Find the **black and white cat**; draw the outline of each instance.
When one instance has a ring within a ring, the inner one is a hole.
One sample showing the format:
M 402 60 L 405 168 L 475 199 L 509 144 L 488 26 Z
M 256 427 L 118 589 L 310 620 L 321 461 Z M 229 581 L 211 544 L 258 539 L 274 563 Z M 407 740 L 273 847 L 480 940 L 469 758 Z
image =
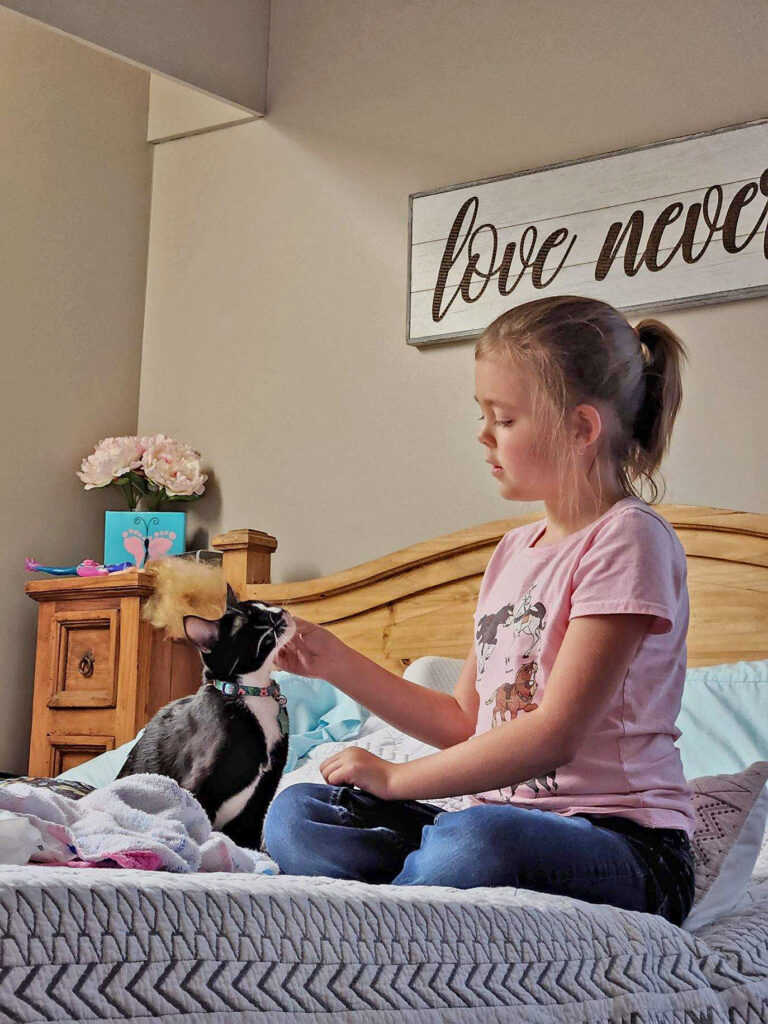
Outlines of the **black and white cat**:
M 288 750 L 288 719 L 284 698 L 270 676 L 276 651 L 290 640 L 297 628 L 287 610 L 255 601 L 239 601 L 228 585 L 226 611 L 220 620 L 208 620 L 190 614 L 183 618 L 186 636 L 199 648 L 204 667 L 203 683 L 197 693 L 171 702 L 157 712 L 130 753 L 117 778 L 142 773 L 154 773 L 169 776 L 194 795 L 205 810 L 215 830 L 225 832 L 237 845 L 256 850 L 261 848 L 263 822 L 286 763 Z

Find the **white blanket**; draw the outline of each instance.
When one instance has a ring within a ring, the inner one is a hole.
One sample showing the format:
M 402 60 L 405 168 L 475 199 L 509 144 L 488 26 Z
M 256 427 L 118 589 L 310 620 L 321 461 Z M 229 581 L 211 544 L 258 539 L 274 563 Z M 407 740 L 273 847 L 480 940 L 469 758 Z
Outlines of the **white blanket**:
M 98 864 L 182 873 L 201 871 L 216 871 L 279 874 L 278 865 L 264 853 L 239 847 L 225 834 L 212 830 L 208 817 L 196 798 L 170 778 L 154 774 L 138 774 L 111 782 L 77 800 L 19 780 L 0 787 L 0 808 L 26 820 L 38 833 L 26 846 L 18 859 L 7 856 L 6 861 L 93 866 Z M 0 830 L 12 824 L 6 814 L 0 822 Z M 17 828 L 14 833 L 22 843 L 25 836 Z

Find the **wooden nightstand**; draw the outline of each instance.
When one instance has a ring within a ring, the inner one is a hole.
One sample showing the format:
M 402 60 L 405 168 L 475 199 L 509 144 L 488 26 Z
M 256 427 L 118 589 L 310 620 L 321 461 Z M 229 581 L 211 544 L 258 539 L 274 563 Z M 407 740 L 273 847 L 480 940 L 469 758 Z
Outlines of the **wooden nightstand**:
M 185 641 L 171 641 L 140 617 L 141 608 L 152 592 L 152 578 L 140 570 L 107 576 L 53 578 L 26 583 L 25 591 L 39 603 L 33 712 L 28 775 L 49 778 L 132 739 L 160 707 L 174 699 L 196 691 L 201 681 L 202 667 L 197 648 Z
M 28 775 L 49 778 L 133 739 L 138 732 L 162 706 L 179 697 L 196 692 L 202 681 L 202 664 L 198 650 L 190 642 L 170 640 L 141 617 L 141 609 L 154 588 L 152 577 L 140 570 L 95 577 L 51 577 L 27 582 L 25 592 L 39 604 L 33 708 Z M 270 582 L 270 553 L 276 549 L 277 539 L 260 531 L 241 529 L 214 538 L 210 545 L 223 552 L 224 574 L 238 595 L 247 584 Z

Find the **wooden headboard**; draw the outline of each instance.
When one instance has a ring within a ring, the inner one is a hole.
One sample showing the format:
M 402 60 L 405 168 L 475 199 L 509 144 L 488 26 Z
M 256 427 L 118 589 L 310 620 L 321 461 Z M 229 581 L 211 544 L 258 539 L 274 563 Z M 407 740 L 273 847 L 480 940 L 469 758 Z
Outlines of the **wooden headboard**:
M 465 659 L 473 641 L 473 617 L 482 576 L 496 544 L 510 529 L 544 518 L 542 512 L 494 521 L 430 539 L 325 577 L 282 584 L 270 584 L 270 555 L 278 545 L 274 536 L 255 530 L 235 530 L 212 539 L 211 546 L 223 552 L 225 573 L 240 600 L 258 600 L 282 606 L 333 631 L 342 641 L 398 675 L 411 661 L 426 654 Z M 768 658 L 768 514 L 747 513 L 721 508 L 662 504 L 653 506 L 675 529 L 688 558 L 688 583 L 691 611 L 687 644 L 689 667 Z

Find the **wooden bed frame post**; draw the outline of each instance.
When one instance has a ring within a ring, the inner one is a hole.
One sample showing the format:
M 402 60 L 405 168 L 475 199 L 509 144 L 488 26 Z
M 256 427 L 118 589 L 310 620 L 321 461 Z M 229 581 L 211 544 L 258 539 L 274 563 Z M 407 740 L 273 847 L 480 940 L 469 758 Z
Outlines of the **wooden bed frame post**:
M 277 539 L 265 532 L 244 528 L 230 531 L 212 538 L 211 547 L 223 553 L 223 568 L 226 578 L 239 599 L 245 599 L 245 589 L 248 585 L 271 583 L 271 553 L 277 549 Z

